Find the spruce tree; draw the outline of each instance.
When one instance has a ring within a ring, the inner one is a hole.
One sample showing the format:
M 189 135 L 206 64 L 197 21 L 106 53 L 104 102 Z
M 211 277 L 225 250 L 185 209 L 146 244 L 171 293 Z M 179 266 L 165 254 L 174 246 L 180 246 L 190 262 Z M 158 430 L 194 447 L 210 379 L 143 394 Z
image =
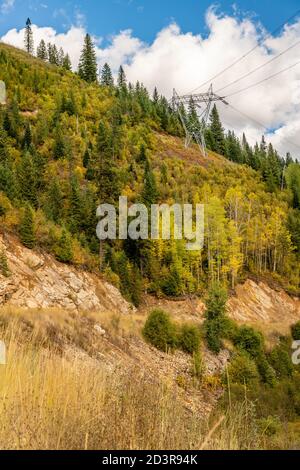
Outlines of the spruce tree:
M 214 105 L 211 113 L 210 120 L 210 128 L 212 135 L 213 140 L 212 145 L 212 150 L 222 155 L 226 154 L 225 153 L 225 147 L 224 130 L 221 123 L 218 111 L 216 105 Z
M 48 58 L 47 49 L 46 45 L 44 40 L 42 39 L 40 42 L 39 46 L 37 48 L 37 57 L 42 60 L 45 61 L 47 61 Z
M 55 253 L 57 260 L 63 263 L 70 263 L 72 260 L 73 256 L 72 247 L 72 243 L 70 235 L 65 231 L 67 230 L 63 230 L 60 238 L 55 249 Z
M 68 71 L 72 71 L 72 66 L 69 54 L 67 53 L 64 57 L 62 65 L 63 68 Z
M 153 204 L 157 203 L 158 197 L 158 193 L 156 181 L 154 173 L 153 173 L 148 159 L 147 158 L 145 163 L 144 178 L 144 187 L 142 193 L 142 200 L 144 204 L 148 207 L 149 207 Z
M 26 22 L 25 33 L 24 43 L 25 45 L 25 49 L 29 54 L 33 54 L 34 50 L 34 46 L 33 35 L 31 26 L 32 24 L 30 18 L 28 18 Z
M 126 76 L 124 70 L 122 66 L 120 66 L 118 76 L 118 87 L 121 91 L 122 90 L 126 89 L 127 85 Z
M 24 149 L 28 149 L 30 146 L 32 142 L 32 138 L 30 125 L 28 121 L 26 124 L 23 140 L 22 146 Z
M 95 47 L 89 34 L 86 34 L 83 48 L 80 59 L 79 64 L 78 72 L 80 77 L 81 78 L 89 83 L 97 82 L 97 65 Z
M 102 69 L 101 76 L 101 84 L 102 86 L 113 87 L 114 85 L 113 77 L 112 74 L 110 66 L 106 63 L 105 63 Z
M 32 249 L 35 245 L 36 241 L 34 231 L 34 223 L 33 212 L 28 203 L 25 207 L 25 210 L 23 216 L 21 220 L 19 232 L 20 234 L 20 238 L 24 246 L 25 246 L 30 249 Z
M 154 104 L 157 104 L 159 100 L 159 96 L 158 91 L 156 86 L 154 89 L 153 96 L 153 100 Z

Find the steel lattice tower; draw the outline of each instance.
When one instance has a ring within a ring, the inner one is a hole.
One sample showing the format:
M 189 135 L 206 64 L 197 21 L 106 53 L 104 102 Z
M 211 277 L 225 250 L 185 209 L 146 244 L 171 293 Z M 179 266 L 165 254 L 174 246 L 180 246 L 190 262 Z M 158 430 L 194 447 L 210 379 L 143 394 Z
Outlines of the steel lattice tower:
M 228 105 L 224 98 L 214 94 L 212 84 L 207 93 L 184 95 L 180 97 L 174 88 L 173 92 L 172 105 L 173 109 L 177 111 L 179 115 L 186 134 L 185 145 L 187 149 L 193 138 L 197 143 L 204 156 L 207 156 L 205 138 L 205 128 L 207 124 L 211 109 L 212 103 L 215 102 L 220 101 L 227 105 Z M 185 111 L 187 107 L 192 102 L 198 110 L 197 114 L 199 121 L 199 126 L 191 123 Z

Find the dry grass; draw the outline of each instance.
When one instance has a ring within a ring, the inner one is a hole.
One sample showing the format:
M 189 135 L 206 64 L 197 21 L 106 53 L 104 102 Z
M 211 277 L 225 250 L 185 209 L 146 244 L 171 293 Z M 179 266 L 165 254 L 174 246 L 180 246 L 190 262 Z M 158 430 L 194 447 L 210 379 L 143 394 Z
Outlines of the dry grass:
M 57 310 L 55 321 L 51 313 L 15 311 L 6 311 L 0 313 L 0 337 L 5 341 L 7 348 L 7 364 L 0 367 L 0 449 L 194 449 L 253 449 L 259 447 L 262 442 L 253 418 L 251 405 L 247 402 L 230 408 L 226 414 L 221 413 L 204 420 L 187 410 L 171 381 L 160 382 L 152 380 L 146 371 L 141 371 L 136 367 L 126 368 L 108 368 L 98 360 L 86 362 L 80 359 L 67 360 L 61 342 L 72 335 L 76 347 L 89 338 L 84 333 L 81 339 L 76 327 L 79 320 L 92 321 L 89 317 L 78 318 L 78 314 L 71 315 Z M 116 330 L 120 328 L 121 319 L 116 327 L 113 315 L 106 326 Z M 128 318 L 122 328 L 130 328 L 141 320 L 136 317 L 130 326 Z

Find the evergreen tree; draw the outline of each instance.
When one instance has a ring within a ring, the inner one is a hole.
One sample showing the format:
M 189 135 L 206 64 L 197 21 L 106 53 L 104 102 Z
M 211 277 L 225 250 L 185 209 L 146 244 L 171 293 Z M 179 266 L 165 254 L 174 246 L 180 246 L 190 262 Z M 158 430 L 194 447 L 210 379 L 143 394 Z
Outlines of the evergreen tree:
M 118 88 L 121 90 L 126 90 L 127 84 L 126 76 L 124 70 L 122 66 L 120 66 L 118 76 Z
M 28 121 L 26 124 L 23 141 L 22 146 L 25 149 L 29 149 L 30 146 L 32 142 L 32 138 L 30 125 Z
M 114 82 L 110 66 L 106 63 L 105 63 L 102 69 L 101 76 L 101 85 L 103 86 L 112 87 L 114 86 Z
M 112 156 L 112 146 L 111 144 L 112 140 L 109 130 L 104 123 L 101 121 L 98 128 L 97 145 L 97 156 L 98 164 L 96 168 L 96 180 L 98 184 L 98 193 L 101 203 L 114 203 L 118 200 L 120 193 L 120 183 L 117 168 L 115 164 L 115 161 Z
M 78 71 L 80 78 L 81 78 L 89 83 L 97 82 L 97 63 L 96 58 L 95 47 L 89 34 L 86 34 L 84 44 L 79 63 Z
M 25 33 L 24 44 L 25 42 L 25 49 L 29 54 L 33 54 L 34 50 L 34 46 L 33 35 L 31 26 L 32 24 L 30 18 L 28 18 L 26 22 Z
M 220 120 L 218 111 L 216 105 L 217 104 L 214 104 L 210 117 L 210 128 L 212 135 L 213 142 L 212 143 L 212 150 L 222 155 L 226 154 L 225 153 L 225 146 L 224 131 Z
M 69 54 L 67 53 L 64 57 L 62 65 L 63 68 L 68 71 L 72 71 L 72 66 Z
M 144 204 L 148 207 L 149 207 L 153 204 L 157 203 L 158 197 L 158 193 L 156 181 L 154 173 L 153 173 L 148 159 L 146 159 L 144 173 L 144 187 L 142 193 L 142 200 Z
M 49 219 L 53 220 L 55 223 L 59 223 L 60 219 L 62 215 L 62 202 L 63 198 L 61 190 L 60 185 L 56 177 L 51 183 L 48 192 L 46 196 L 45 207 L 45 211 Z
M 48 59 L 48 57 L 47 48 L 44 40 L 42 39 L 40 42 L 39 46 L 37 48 L 37 57 L 42 60 L 45 61 L 49 60 Z
M 61 46 L 58 52 L 58 65 L 62 67 L 64 62 L 64 59 L 65 55 L 63 50 Z
M 159 100 L 159 96 L 158 91 L 156 86 L 154 89 L 153 96 L 153 100 L 154 104 L 157 104 Z
M 28 204 L 25 206 L 25 210 L 22 218 L 21 221 L 19 232 L 20 234 L 20 238 L 24 246 L 25 246 L 30 249 L 32 249 L 35 245 L 36 241 L 34 231 L 34 223 L 33 212 L 30 206 Z
M 55 253 L 57 260 L 63 263 L 70 263 L 72 260 L 73 256 L 72 247 L 72 243 L 70 235 L 65 231 L 67 230 L 63 230 L 60 238 L 57 244 L 55 251 Z

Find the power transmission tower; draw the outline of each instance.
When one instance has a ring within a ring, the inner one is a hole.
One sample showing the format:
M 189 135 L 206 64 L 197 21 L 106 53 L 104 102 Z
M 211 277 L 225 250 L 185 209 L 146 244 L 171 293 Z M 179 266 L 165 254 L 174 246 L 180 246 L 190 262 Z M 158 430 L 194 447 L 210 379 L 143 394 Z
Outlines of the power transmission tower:
M 185 144 L 186 148 L 190 145 L 193 138 L 199 146 L 201 151 L 205 157 L 207 156 L 205 138 L 205 130 L 210 113 L 211 107 L 213 102 L 221 101 L 226 105 L 228 105 L 224 98 L 217 95 L 213 92 L 212 84 L 207 93 L 185 95 L 180 97 L 174 88 L 173 92 L 172 105 L 174 110 L 178 112 L 186 134 Z M 186 108 L 190 105 L 191 102 L 198 109 L 197 116 L 198 114 L 199 124 L 191 121 L 186 112 Z

